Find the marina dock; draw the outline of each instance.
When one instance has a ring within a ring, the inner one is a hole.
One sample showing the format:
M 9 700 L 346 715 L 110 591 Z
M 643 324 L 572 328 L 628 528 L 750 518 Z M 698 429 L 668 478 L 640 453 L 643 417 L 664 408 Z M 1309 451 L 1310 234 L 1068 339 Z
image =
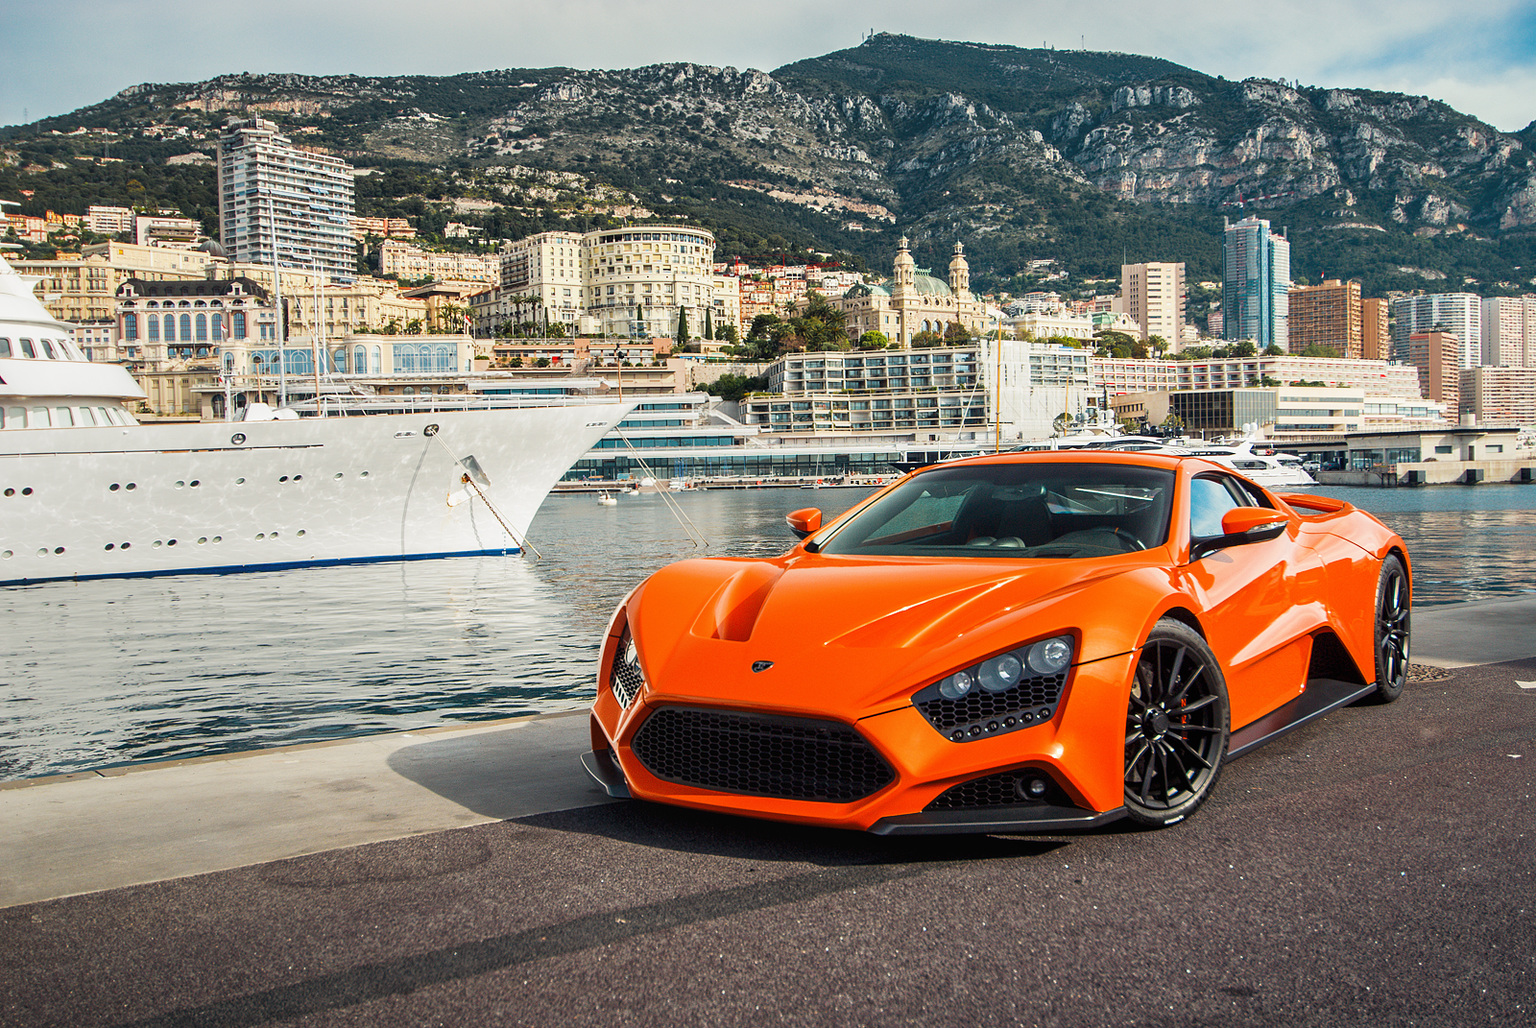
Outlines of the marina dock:
M 976 838 L 892 841 L 608 800 L 576 762 L 589 740 L 585 711 L 3 783 L 0 801 L 0 1024 L 257 1024 L 315 1017 L 302 1023 L 716 1024 L 811 1023 L 887 1024 L 1144 1023 L 1177 1006 L 1195 1023 L 1332 1023 L 1346 1011 L 1363 1022 L 1455 1023 L 1530 1015 L 1528 897 L 1536 864 L 1536 632 L 1536 596 L 1416 609 L 1414 663 L 1445 669 L 1411 685 L 1396 705 L 1346 708 L 1229 766 L 1209 805 L 1186 824 L 1158 833 L 1117 830 L 1060 839 Z

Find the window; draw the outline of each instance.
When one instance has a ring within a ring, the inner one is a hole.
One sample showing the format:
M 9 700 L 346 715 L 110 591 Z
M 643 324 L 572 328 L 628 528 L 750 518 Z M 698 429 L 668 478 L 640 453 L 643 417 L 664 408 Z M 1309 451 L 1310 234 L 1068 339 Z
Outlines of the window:
M 123 318 L 123 331 L 125 340 L 134 341 L 138 340 L 138 326 L 137 315 L 133 313 L 126 313 Z
M 243 311 L 236 311 L 232 313 L 232 330 L 233 338 L 239 340 L 243 340 L 247 338 L 246 316 Z
M 195 318 L 196 332 L 196 340 L 199 342 L 208 342 L 208 330 L 207 315 L 203 313 L 198 313 Z
M 1193 480 L 1190 500 L 1191 510 L 1191 534 L 1194 539 L 1208 539 L 1222 536 L 1222 517 L 1227 511 L 1241 506 L 1259 505 L 1259 501 L 1237 482 L 1225 476 L 1202 476 Z
M 158 342 L 160 339 L 160 319 L 158 315 L 154 314 L 146 315 L 147 340 L 151 342 Z
M 181 314 L 179 327 L 180 331 L 180 339 L 183 341 L 191 341 L 193 337 L 192 334 L 191 314 Z
M 8 338 L 0 337 L 0 358 L 8 358 L 12 356 L 11 342 Z
M 24 357 L 31 358 L 36 358 L 37 354 L 34 348 L 32 340 L 27 338 L 22 338 L 18 340 Z

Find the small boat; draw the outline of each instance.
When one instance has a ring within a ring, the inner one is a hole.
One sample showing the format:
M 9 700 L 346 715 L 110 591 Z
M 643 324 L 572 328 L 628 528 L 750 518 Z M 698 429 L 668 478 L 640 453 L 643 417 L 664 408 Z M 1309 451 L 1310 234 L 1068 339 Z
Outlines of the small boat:
M 605 506 L 617 506 L 617 501 L 616 497 L 605 491 L 597 493 L 597 504 Z

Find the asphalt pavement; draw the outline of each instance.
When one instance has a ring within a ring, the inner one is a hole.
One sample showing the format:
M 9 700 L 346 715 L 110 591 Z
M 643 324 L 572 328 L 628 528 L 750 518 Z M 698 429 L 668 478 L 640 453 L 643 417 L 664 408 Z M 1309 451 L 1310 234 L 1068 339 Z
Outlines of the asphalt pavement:
M 1136 1025 L 1140 1026 L 1536 1024 L 1536 806 L 1536 640 L 1529 601 L 1415 611 L 1418 660 L 1446 667 L 1412 683 L 1396 704 L 1346 707 L 1227 766 L 1211 800 L 1189 821 L 1157 833 L 1117 826 L 1082 836 L 889 839 L 751 821 L 602 798 L 569 772 L 586 736 L 581 716 L 310 747 L 0 789 L 0 911 L 0 1025 Z M 1484 631 L 1480 663 L 1455 650 Z M 66 842 L 65 856 L 36 851 Z

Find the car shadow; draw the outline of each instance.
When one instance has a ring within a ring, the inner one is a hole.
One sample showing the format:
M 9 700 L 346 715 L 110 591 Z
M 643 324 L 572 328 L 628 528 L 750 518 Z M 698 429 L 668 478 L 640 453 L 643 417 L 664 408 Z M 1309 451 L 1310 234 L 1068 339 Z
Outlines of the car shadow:
M 916 863 L 1038 857 L 1070 844 L 1067 838 L 966 835 L 885 837 L 849 830 L 788 824 L 637 801 L 627 801 L 604 806 L 548 812 L 513 819 L 513 823 L 542 829 L 589 835 L 629 844 L 711 856 L 766 861 L 802 862 L 825 866 Z

